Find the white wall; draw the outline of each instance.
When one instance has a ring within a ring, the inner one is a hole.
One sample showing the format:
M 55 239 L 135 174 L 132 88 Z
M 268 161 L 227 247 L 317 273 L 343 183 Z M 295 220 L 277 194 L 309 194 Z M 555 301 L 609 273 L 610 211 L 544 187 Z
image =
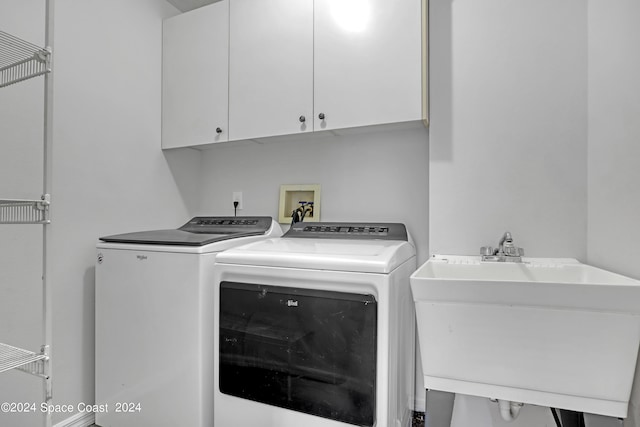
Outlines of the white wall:
M 589 225 L 588 230 L 588 260 L 591 264 L 640 279 L 640 229 L 638 219 L 640 215 L 640 122 L 640 83 L 637 78 L 640 74 L 640 27 L 640 2 L 633 0 L 623 0 L 614 2 L 603 0 L 590 0 L 588 4 L 589 85 L 588 202 Z M 636 375 L 629 414 L 624 426 L 640 427 L 640 378 Z
M 476 254 L 482 245 L 496 246 L 504 231 L 511 231 L 517 245 L 524 247 L 528 256 L 557 256 L 585 258 L 586 226 L 586 4 L 579 0 L 562 1 L 456 0 L 435 0 L 430 2 L 431 93 L 430 162 L 430 250 L 434 253 Z
M 161 20 L 178 12 L 162 0 L 56 0 L 55 63 L 54 147 L 53 160 L 51 282 L 53 289 L 54 319 L 52 356 L 54 375 L 54 402 L 60 404 L 92 403 L 94 399 L 94 274 L 95 242 L 99 236 L 120 232 L 181 225 L 197 205 L 199 161 L 196 151 L 186 151 L 163 154 L 160 150 L 161 74 Z M 7 150 L 4 137 L 0 149 L 3 164 L 2 177 L 9 173 L 14 177 L 10 185 L 2 184 L 2 198 L 24 190 L 19 177 L 26 176 L 34 192 L 29 197 L 40 197 L 39 179 L 33 184 L 26 171 L 40 168 L 38 156 L 26 157 L 21 151 Z M 33 327 L 38 330 L 28 344 L 39 347 L 39 322 L 22 326 L 13 320 L 14 312 L 28 306 L 15 286 L 5 287 L 3 282 L 0 286 L 0 302 L 9 305 L 14 301 L 21 301 L 17 308 L 7 313 L 3 309 L 0 339 L 11 343 L 24 341 L 25 330 L 31 336 Z M 15 391 L 31 401 L 41 402 L 41 382 L 19 373 L 6 373 L 0 384 L 0 400 L 15 401 Z M 15 27 L 44 26 L 44 17 L 35 15 L 36 23 L 31 23 L 29 14 L 21 13 L 25 0 L 3 0 L 0 6 L 0 17 L 10 19 Z M 21 84 L 9 93 L 4 88 L 0 94 L 0 106 L 24 102 Z M 19 272 L 39 275 L 39 262 L 24 256 L 14 268 Z M 0 425 L 27 426 L 38 425 L 34 418 L 19 420 L 11 414 L 0 414 Z M 20 119 L 8 124 L 3 114 L 0 118 L 1 128 L 14 126 L 14 133 L 31 132 Z M 7 226 L 1 226 L 2 243 L 6 244 L 5 233 L 16 233 Z M 18 246 L 16 252 L 29 252 L 17 238 L 10 237 Z M 24 86 L 37 105 L 41 92 L 31 94 L 25 81 Z M 41 130 L 37 130 L 36 147 L 41 148 Z M 21 392 L 24 382 L 29 383 L 29 391 Z M 54 416 L 54 423 L 69 415 Z M 44 5 L 43 1 L 29 0 L 29 3 Z M 35 300 L 36 314 L 40 306 Z M 7 159 L 15 154 L 13 163 Z
M 579 0 L 558 1 L 460 0 L 432 0 L 430 4 L 431 94 L 430 159 L 430 253 L 477 254 L 482 245 L 495 245 L 506 230 L 511 231 L 517 245 L 525 248 L 528 256 L 574 257 L 585 261 L 587 220 L 587 74 L 586 3 Z M 507 426 L 500 418 L 496 405 L 485 399 L 457 396 L 452 427 Z M 517 420 L 509 425 L 516 427 L 554 425 L 549 408 L 527 405 Z
M 640 123 L 640 84 L 638 77 L 640 73 L 640 27 L 637 23 L 640 16 L 640 3 L 633 0 L 621 0 L 612 3 L 604 0 L 589 0 L 589 9 L 589 204 L 588 255 L 590 263 L 640 279 L 640 263 L 637 259 L 640 254 L 640 228 L 637 223 L 640 213 Z
M 317 136 L 303 135 L 299 137 L 271 138 L 264 143 L 224 144 L 203 152 L 203 190 L 200 214 L 233 215 L 232 191 L 243 191 L 244 210 L 238 213 L 242 215 L 268 215 L 278 218 L 280 184 L 321 184 L 321 221 L 384 221 L 405 223 L 416 243 L 420 263 L 428 258 L 428 170 L 428 134 L 422 124 L 406 129 L 384 129 L 337 136 L 327 132 Z

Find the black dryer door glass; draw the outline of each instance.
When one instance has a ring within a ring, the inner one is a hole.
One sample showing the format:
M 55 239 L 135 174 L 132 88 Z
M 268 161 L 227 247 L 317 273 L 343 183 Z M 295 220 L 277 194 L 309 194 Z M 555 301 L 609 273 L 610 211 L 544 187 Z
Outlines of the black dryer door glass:
M 220 294 L 220 389 L 222 393 L 360 426 L 373 426 L 375 422 L 376 390 L 376 358 L 377 304 L 373 296 L 369 295 L 229 282 L 222 282 Z

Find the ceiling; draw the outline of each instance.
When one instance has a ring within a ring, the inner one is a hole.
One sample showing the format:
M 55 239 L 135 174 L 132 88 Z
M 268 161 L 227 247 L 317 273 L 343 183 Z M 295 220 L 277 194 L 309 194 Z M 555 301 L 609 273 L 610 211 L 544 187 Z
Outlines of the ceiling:
M 184 12 L 188 11 L 210 4 L 214 3 L 219 0 L 166 0 L 171 4 L 181 11 Z

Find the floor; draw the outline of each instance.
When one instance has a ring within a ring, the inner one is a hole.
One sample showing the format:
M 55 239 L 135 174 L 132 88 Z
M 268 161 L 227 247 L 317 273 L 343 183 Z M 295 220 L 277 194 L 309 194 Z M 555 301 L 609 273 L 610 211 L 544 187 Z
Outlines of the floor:
M 424 413 L 418 412 L 414 412 L 414 414 L 412 422 L 412 427 L 425 427 L 424 422 Z M 88 427 L 101 427 L 94 424 L 90 426 Z

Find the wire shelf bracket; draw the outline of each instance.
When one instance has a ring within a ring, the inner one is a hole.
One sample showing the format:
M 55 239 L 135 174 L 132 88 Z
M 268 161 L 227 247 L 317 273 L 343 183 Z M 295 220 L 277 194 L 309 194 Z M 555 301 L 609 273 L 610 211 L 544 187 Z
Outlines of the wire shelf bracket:
M 49 402 L 52 397 L 52 392 L 50 370 L 49 345 L 42 346 L 40 353 L 33 352 L 5 344 L 0 343 L 0 373 L 11 370 L 18 370 L 41 378 L 45 380 L 45 388 L 44 401 Z M 50 423 L 49 419 L 47 422 Z
M 40 200 L 8 199 L 0 199 L 0 224 L 50 224 L 49 214 L 50 195 L 45 193 Z
M 51 72 L 51 61 L 52 51 L 49 47 L 42 48 L 3 31 L 0 31 L 0 88 L 4 87 L 35 77 Z
M 46 346 L 42 348 L 40 354 L 5 344 L 0 343 L 0 373 L 14 369 L 17 369 L 30 374 L 46 379 L 48 379 L 48 366 L 49 358 Z

